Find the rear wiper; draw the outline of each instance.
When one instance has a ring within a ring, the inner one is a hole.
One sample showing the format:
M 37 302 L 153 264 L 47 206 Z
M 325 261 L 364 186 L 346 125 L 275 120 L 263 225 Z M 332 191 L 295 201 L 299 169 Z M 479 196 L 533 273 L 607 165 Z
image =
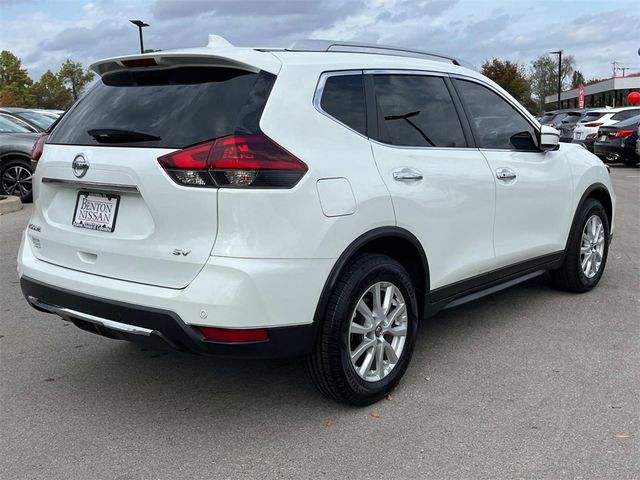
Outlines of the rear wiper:
M 92 129 L 87 131 L 88 134 L 94 138 L 97 142 L 104 143 L 120 143 L 133 142 L 156 141 L 162 140 L 160 137 L 140 132 L 130 130 L 114 129 Z

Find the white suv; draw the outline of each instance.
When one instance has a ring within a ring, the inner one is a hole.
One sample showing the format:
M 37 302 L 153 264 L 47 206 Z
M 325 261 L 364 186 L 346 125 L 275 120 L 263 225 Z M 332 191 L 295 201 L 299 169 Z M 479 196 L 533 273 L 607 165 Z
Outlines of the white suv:
M 499 86 L 453 59 L 432 54 L 373 45 L 310 41 L 285 49 L 259 49 L 216 46 L 108 59 L 91 66 L 102 80 L 75 105 L 36 147 L 35 207 L 19 253 L 19 273 L 24 294 L 34 308 L 56 314 L 93 333 L 197 353 L 256 358 L 306 355 L 311 376 L 321 392 L 339 401 L 363 405 L 382 399 L 402 377 L 412 356 L 420 319 L 549 271 L 560 287 L 577 292 L 587 292 L 599 282 L 604 270 L 613 223 L 615 196 L 604 163 L 580 146 L 558 143 L 558 131 L 541 125 Z

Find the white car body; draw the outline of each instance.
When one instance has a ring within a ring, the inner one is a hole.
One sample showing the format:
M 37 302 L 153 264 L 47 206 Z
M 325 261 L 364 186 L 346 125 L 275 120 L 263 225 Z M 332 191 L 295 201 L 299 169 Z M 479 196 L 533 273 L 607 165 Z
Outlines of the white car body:
M 161 168 L 157 158 L 176 149 L 46 144 L 35 175 L 35 207 L 19 251 L 18 270 L 26 296 L 33 305 L 68 318 L 75 316 L 99 325 L 100 334 L 110 329 L 151 336 L 163 329 L 131 326 L 122 305 L 177 318 L 181 328 L 266 329 L 274 333 L 293 326 L 313 328 L 324 295 L 347 260 L 368 238 L 370 249 L 386 243 L 401 256 L 410 237 L 424 254 L 410 261 L 415 269 L 428 268 L 420 286 L 423 304 L 440 308 L 461 295 L 448 295 L 456 285 L 519 266 L 536 275 L 561 257 L 577 208 L 588 195 L 600 195 L 608 205 L 611 227 L 616 198 L 605 164 L 578 145 L 563 144 L 549 151 L 523 151 L 476 148 L 398 147 L 372 140 L 337 121 L 318 107 L 325 76 L 343 72 L 387 72 L 455 78 L 482 85 L 506 100 L 535 130 L 541 125 L 503 89 L 476 71 L 448 62 L 389 54 L 268 50 L 229 47 L 190 49 L 105 60 L 92 67 L 101 76 L 122 68 L 122 61 L 155 58 L 158 62 L 224 65 L 277 75 L 258 124 L 262 132 L 309 167 L 297 184 L 288 189 L 196 188 L 179 185 Z M 121 197 L 115 231 L 109 233 L 74 227 L 71 223 L 79 191 L 95 189 L 116 191 Z M 90 166 L 79 179 L 71 163 L 80 153 Z M 97 315 L 93 307 L 102 301 L 116 306 L 113 314 Z M 309 346 L 302 341 L 299 348 L 286 347 L 287 353 L 305 353 Z M 55 289 L 69 304 L 61 305 L 49 294 Z M 417 174 L 421 178 L 405 181 L 398 174 Z M 500 174 L 517 172 L 517 180 Z M 556 135 L 548 128 L 542 135 Z
M 640 107 L 620 107 L 618 108 L 613 108 L 589 111 L 590 114 L 599 113 L 603 115 L 596 120 L 589 120 L 582 119 L 577 123 L 573 133 L 573 139 L 579 141 L 583 141 L 595 138 L 600 127 L 612 125 L 621 120 L 620 118 L 616 118 L 616 114 L 622 112 L 631 111 L 636 113 L 640 111 Z M 629 116 L 634 116 L 630 112 Z M 630 117 L 625 117 L 625 119 Z

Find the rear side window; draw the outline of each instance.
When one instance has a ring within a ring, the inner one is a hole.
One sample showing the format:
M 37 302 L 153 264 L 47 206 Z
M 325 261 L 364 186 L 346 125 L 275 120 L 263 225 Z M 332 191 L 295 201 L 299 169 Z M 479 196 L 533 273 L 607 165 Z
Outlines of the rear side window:
M 320 106 L 322 110 L 337 120 L 363 135 L 367 136 L 366 119 L 366 113 L 364 93 L 363 76 L 359 74 L 347 75 L 334 75 L 327 78 L 323 89 Z
M 481 148 L 533 151 L 537 149 L 537 136 L 534 128 L 513 106 L 500 96 L 491 90 L 474 82 L 456 80 L 456 84 L 470 111 L 479 138 L 478 143 Z
M 386 74 L 388 75 L 373 75 L 373 81 L 378 113 L 379 140 L 393 145 L 404 146 L 435 147 L 467 147 L 460 121 L 451 96 L 443 78 L 420 75 Z
M 181 148 L 238 132 L 254 133 L 275 77 L 265 71 L 259 74 L 231 68 L 190 67 L 158 70 L 127 70 L 106 75 L 70 110 L 53 130 L 47 143 L 81 145 L 105 145 L 174 148 Z
M 617 121 L 622 121 L 628 119 L 637 115 L 640 114 L 640 109 L 631 109 L 629 110 L 625 110 L 617 113 L 612 116 L 612 120 Z

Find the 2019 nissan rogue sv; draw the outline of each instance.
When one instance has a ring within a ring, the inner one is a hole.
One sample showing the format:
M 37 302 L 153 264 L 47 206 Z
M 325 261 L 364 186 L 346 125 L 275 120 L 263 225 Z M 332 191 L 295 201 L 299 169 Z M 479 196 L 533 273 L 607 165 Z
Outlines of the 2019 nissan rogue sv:
M 558 144 L 558 131 L 540 124 L 498 85 L 452 58 L 392 47 L 306 40 L 288 49 L 237 48 L 214 36 L 208 48 L 167 51 L 103 60 L 91 66 L 101 79 L 36 146 L 35 207 L 19 252 L 19 272 L 23 294 L 36 309 L 56 314 L 81 328 L 110 338 L 127 339 L 195 353 L 252 358 L 306 356 L 310 374 L 319 391 L 338 401 L 361 405 L 378 401 L 397 384 L 410 362 L 420 319 L 549 271 L 560 288 L 583 293 L 596 286 L 604 271 L 613 226 L 615 195 L 604 163 L 579 145 Z

